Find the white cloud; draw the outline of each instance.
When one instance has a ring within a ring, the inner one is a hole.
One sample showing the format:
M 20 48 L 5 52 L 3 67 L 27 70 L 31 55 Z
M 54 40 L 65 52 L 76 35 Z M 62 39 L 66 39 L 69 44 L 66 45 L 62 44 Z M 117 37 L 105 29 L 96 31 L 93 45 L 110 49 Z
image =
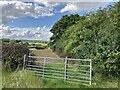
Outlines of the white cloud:
M 61 3 L 55 2 L 51 2 L 48 0 L 34 0 L 35 2 L 45 5 L 47 7 L 54 7 L 60 4 Z
M 35 2 L 45 5 L 47 7 L 52 7 L 63 4 L 66 4 L 66 6 L 60 10 L 61 13 L 69 11 L 70 12 L 77 12 L 81 10 L 94 10 L 100 8 L 98 7 L 102 7 L 107 4 L 111 2 L 116 2 L 116 0 L 57 0 L 59 1 L 53 0 L 34 0 Z
M 60 12 L 62 13 L 68 11 L 73 12 L 77 12 L 81 10 L 93 10 L 99 8 L 97 7 L 101 7 L 108 3 L 108 0 L 105 1 L 107 2 L 89 2 L 83 1 L 85 2 L 81 1 L 77 0 L 78 1 L 72 0 L 74 1 L 67 1 L 69 2 L 65 1 L 61 2 L 62 1 L 56 1 L 56 2 L 53 0 L 53 2 L 50 2 L 50 0 L 33 0 L 31 1 L 36 2 L 35 4 L 31 3 L 26 3 L 22 2 L 27 0 L 21 0 L 23 1 L 17 0 L 12 0 L 14 1 L 9 0 L 7 1 L 0 1 L 0 8 L 2 5 L 2 14 L 1 12 L 0 17 L 3 19 L 1 20 L 0 18 L 0 23 L 4 23 L 3 24 L 7 23 L 8 19 L 15 19 L 17 18 L 29 16 L 37 18 L 40 17 L 49 16 L 53 16 L 55 12 L 55 6 L 63 4 L 63 3 L 67 5 L 62 9 L 61 10 Z M 39 4 L 43 4 L 45 6 L 40 6 Z
M 116 2 L 120 0 L 118 0 L 58 0 L 57 2 Z M 51 2 L 55 2 L 57 1 L 55 0 L 33 0 L 39 2 L 44 1 Z
M 5 26 L 1 25 L 0 28 L 0 38 L 4 38 L 15 39 L 20 39 L 35 40 L 44 40 L 48 41 L 49 39 L 52 35 L 52 33 L 48 30 L 50 29 L 45 28 L 45 26 L 41 28 L 42 27 L 32 28 L 23 28 L 13 27 Z
M 77 6 L 78 5 L 72 4 L 68 4 L 62 9 L 61 10 L 62 13 L 68 11 L 73 11 L 71 12 L 78 11 L 79 10 Z
M 109 3 L 110 2 L 80 2 L 74 3 L 76 2 L 72 3 L 68 3 L 63 9 L 62 8 L 60 12 L 62 13 L 67 11 L 72 12 L 77 12 L 81 10 L 89 10 L 90 11 L 95 10 L 101 7 L 103 7 Z
M 52 6 L 50 9 L 50 7 L 48 8 L 49 7 L 44 7 L 37 4 L 28 3 L 24 3 L 20 1 L 0 1 L 0 6 L 2 6 L 2 14 L 1 12 L 2 16 L 2 22 L 3 24 L 7 22 L 8 19 L 16 19 L 17 18 L 29 16 L 37 18 L 40 17 L 49 16 L 53 16 L 54 15 Z

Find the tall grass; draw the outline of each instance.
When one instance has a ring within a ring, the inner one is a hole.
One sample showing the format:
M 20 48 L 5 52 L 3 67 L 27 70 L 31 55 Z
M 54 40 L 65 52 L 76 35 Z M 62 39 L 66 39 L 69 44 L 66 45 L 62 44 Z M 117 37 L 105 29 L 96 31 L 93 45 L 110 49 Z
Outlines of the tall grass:
M 7 73 L 9 72 L 4 72 L 3 75 L 3 83 L 2 81 L 3 88 L 79 88 L 79 85 L 75 84 L 71 84 L 73 83 L 69 84 L 69 83 L 64 81 L 65 80 L 55 79 L 45 79 L 34 75 L 34 73 L 29 71 L 17 71 L 19 72 Z
M 2 82 L 3 80 L 2 84 L 4 88 L 39 88 L 43 86 L 42 83 L 43 85 L 41 78 L 35 76 L 32 72 L 24 71 L 19 71 L 17 72 L 10 73 L 6 72 L 3 72 L 3 75 L 2 80 L 3 78 Z
M 70 83 L 66 81 L 59 79 L 51 79 L 39 77 L 34 75 L 34 73 L 26 70 L 24 71 L 17 71 L 12 73 L 4 72 L 3 73 L 2 84 L 4 88 L 118 88 L 118 84 L 117 79 L 103 79 L 99 74 L 95 74 L 97 75 L 93 77 L 92 84 L 91 86 L 86 86 L 79 84 L 74 83 Z

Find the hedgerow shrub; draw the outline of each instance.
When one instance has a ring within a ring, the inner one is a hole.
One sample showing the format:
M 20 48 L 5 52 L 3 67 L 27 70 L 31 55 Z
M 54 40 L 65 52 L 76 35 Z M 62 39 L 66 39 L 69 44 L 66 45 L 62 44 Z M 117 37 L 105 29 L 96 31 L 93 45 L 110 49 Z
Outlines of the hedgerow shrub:
M 120 76 L 119 74 L 120 72 L 120 1 L 111 6 L 107 6 L 109 7 L 103 9 L 99 9 L 94 13 L 90 12 L 83 16 L 79 16 L 80 19 L 74 24 L 70 25 L 71 26 L 66 26 L 66 24 L 64 24 L 67 20 L 65 20 L 62 18 L 58 21 L 54 25 L 50 31 L 53 33 L 52 37 L 50 38 L 50 42 L 49 44 L 51 49 L 57 52 L 62 51 L 58 54 L 63 54 L 68 57 L 86 59 L 92 59 L 92 64 L 93 70 L 94 72 L 98 72 L 104 76 L 109 76 L 107 75 L 116 76 Z M 71 18 L 74 16 L 70 17 L 69 16 L 68 20 Z M 59 27 L 59 29 L 57 28 L 54 27 Z M 62 27 L 63 25 L 64 29 Z
M 28 48 L 24 46 L 17 44 L 7 44 L 3 43 L 2 46 L 2 63 L 3 61 L 2 65 L 3 63 L 2 67 L 3 65 L 3 70 L 12 71 L 16 71 L 14 70 L 18 69 L 22 68 L 23 64 L 23 58 L 24 54 L 28 54 L 30 52 Z

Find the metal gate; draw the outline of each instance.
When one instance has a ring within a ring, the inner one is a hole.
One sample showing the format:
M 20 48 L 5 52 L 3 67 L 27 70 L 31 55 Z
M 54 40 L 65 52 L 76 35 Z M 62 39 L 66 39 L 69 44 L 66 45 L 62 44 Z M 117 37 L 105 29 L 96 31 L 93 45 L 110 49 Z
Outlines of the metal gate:
M 68 57 L 64 58 L 57 58 L 47 57 L 37 56 L 33 56 L 29 55 L 29 56 L 24 55 L 24 64 L 23 68 L 29 70 L 31 70 L 35 72 L 35 75 L 40 76 L 46 78 L 51 78 L 51 79 L 53 78 L 62 79 L 66 81 L 84 84 L 85 85 L 91 85 L 92 73 L 92 60 L 90 59 L 80 59 L 66 58 Z

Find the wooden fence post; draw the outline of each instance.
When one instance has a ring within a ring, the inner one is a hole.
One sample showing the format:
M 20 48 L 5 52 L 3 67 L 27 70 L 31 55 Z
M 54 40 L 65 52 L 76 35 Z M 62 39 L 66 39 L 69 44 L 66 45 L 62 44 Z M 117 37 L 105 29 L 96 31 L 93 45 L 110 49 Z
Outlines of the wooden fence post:
M 68 65 L 67 61 L 67 57 L 66 56 L 64 63 L 64 70 L 65 68 L 64 73 L 64 80 L 67 80 L 67 70 L 68 66 L 67 63 Z
M 91 85 L 92 75 L 92 60 L 90 60 L 90 80 L 89 84 Z
M 47 58 L 44 58 L 43 69 L 43 76 L 44 78 L 45 70 L 44 72 L 46 61 Z
M 26 64 L 26 53 L 24 56 L 23 66 L 23 70 L 25 70 Z

